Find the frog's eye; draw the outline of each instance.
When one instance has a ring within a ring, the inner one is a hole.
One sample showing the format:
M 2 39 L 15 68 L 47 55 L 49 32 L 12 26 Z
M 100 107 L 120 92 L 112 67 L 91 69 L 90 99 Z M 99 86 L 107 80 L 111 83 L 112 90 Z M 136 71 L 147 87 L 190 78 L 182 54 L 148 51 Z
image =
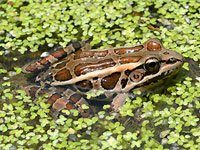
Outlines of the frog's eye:
M 150 74 L 158 72 L 160 68 L 160 63 L 158 59 L 156 58 L 151 58 L 147 59 L 144 65 L 144 69 L 145 69 L 147 74 Z

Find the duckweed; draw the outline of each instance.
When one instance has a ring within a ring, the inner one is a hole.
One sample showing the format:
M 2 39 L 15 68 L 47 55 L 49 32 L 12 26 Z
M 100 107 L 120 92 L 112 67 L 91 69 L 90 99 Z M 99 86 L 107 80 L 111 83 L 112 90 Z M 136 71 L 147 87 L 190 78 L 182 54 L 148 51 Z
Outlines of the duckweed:
M 190 57 L 196 61 L 200 59 L 199 18 L 199 11 L 200 3 L 195 0 L 191 1 L 187 0 L 183 1 L 142 0 L 138 1 L 134 0 L 123 0 L 117 1 L 101 0 L 97 1 L 89 0 L 82 0 L 78 1 L 74 0 L 65 1 L 61 0 L 39 1 L 29 1 L 22 0 L 18 1 L 1 1 L 0 10 L 1 17 L 0 28 L 0 76 L 1 80 L 0 91 L 0 149 L 42 149 L 46 150 L 53 149 L 114 149 L 171 149 L 175 148 L 182 149 L 199 149 L 200 145 L 199 112 L 200 104 L 199 100 L 200 90 L 200 84 L 198 79 L 191 78 L 190 74 L 182 75 L 185 73 L 180 74 L 182 78 L 177 80 L 174 84 L 165 89 L 164 93 L 149 93 L 145 96 L 141 96 L 138 92 L 134 99 L 127 98 L 127 101 L 118 114 L 108 114 L 109 105 L 104 105 L 102 111 L 98 112 L 95 116 L 88 118 L 78 118 L 79 111 L 75 110 L 63 110 L 63 113 L 57 119 L 51 116 L 50 106 L 45 103 L 46 97 L 38 97 L 35 104 L 31 97 L 26 96 L 26 92 L 18 88 L 17 81 L 12 80 L 12 76 L 8 76 L 10 71 L 14 72 L 13 76 L 19 76 L 21 72 L 21 54 L 38 51 L 42 47 L 52 47 L 58 44 L 65 47 L 74 37 L 80 40 L 90 38 L 92 46 L 101 43 L 99 48 L 104 48 L 111 44 L 114 46 L 129 45 L 135 45 L 143 42 L 150 38 L 155 38 L 162 39 L 164 46 L 168 49 L 173 49 L 180 53 L 185 57 Z M 190 71 L 189 63 L 185 63 L 182 72 Z M 92 93 L 88 96 L 91 97 L 102 94 L 100 90 L 98 93 Z M 163 131 L 170 131 L 164 136 L 159 136 Z M 88 109 L 87 105 L 82 108 Z M 166 142 L 162 143 L 163 138 Z M 72 117 L 65 117 L 71 115 L 72 113 Z

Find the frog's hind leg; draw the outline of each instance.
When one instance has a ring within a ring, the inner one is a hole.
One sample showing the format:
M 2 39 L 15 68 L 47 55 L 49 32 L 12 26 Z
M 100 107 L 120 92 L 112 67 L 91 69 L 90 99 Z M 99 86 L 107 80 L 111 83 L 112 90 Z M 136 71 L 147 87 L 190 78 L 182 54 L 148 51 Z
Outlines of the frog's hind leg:
M 65 114 L 60 112 L 65 109 L 67 110 L 71 110 L 74 109 L 79 111 L 80 113 L 79 117 L 80 116 L 83 117 L 87 117 L 91 115 L 92 115 L 92 111 L 89 107 L 89 105 L 87 101 L 80 95 L 76 93 L 72 90 L 71 89 L 67 89 L 56 87 L 54 87 L 46 88 L 35 85 L 31 85 L 24 88 L 27 94 L 33 98 L 35 103 L 36 103 L 37 99 L 38 96 L 42 96 L 46 94 L 47 96 L 47 103 L 51 105 L 54 113 L 53 116 L 57 116 L 60 114 Z M 83 109 L 83 104 L 85 104 L 90 109 Z
M 43 58 L 39 60 L 26 65 L 22 68 L 22 72 L 25 73 L 27 73 L 38 72 L 51 65 L 52 64 L 53 64 L 67 56 L 79 50 L 87 50 L 91 48 L 88 43 L 82 42 L 80 42 L 76 41 L 78 42 L 73 42 L 68 46 L 66 48 L 62 48 L 57 51 L 54 52 Z
M 77 110 L 81 113 L 80 114 L 79 116 L 84 117 L 88 117 L 92 114 L 92 110 L 89 108 L 89 105 L 87 101 L 80 95 L 76 93 L 72 90 L 71 89 L 67 89 L 62 93 L 61 94 L 57 92 L 52 94 L 48 99 L 48 103 L 51 104 L 55 114 L 53 115 L 58 115 L 59 113 L 60 112 L 65 109 L 68 110 L 76 109 Z M 83 109 L 83 105 L 84 105 L 88 106 L 89 109 Z M 64 114 L 63 112 L 62 114 Z

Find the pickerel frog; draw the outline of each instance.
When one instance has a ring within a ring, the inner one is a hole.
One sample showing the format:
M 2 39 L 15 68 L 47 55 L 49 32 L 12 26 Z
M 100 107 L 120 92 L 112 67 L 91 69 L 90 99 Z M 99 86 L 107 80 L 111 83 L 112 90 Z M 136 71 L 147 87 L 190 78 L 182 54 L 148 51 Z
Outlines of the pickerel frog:
M 48 94 L 48 99 L 47 103 L 51 104 L 52 108 L 58 112 L 64 109 L 78 109 L 83 117 L 87 117 L 90 113 L 88 109 L 82 109 L 83 103 L 89 106 L 88 102 L 91 101 L 86 98 L 86 93 L 102 91 L 105 93 L 93 99 L 97 101 L 111 101 L 112 110 L 117 111 L 125 102 L 125 100 L 129 93 L 133 91 L 134 89 L 147 87 L 156 82 L 164 79 L 177 73 L 183 64 L 183 57 L 179 53 L 165 49 L 159 40 L 155 39 L 150 39 L 141 45 L 128 47 L 110 48 L 101 50 L 91 49 L 87 42 L 83 47 L 81 44 L 73 43 L 67 47 L 54 52 L 44 58 L 23 67 L 23 73 L 29 73 L 33 72 L 38 74 L 35 81 L 35 85 L 31 85 L 26 88 L 27 92 L 31 97 L 35 98 L 44 94 Z

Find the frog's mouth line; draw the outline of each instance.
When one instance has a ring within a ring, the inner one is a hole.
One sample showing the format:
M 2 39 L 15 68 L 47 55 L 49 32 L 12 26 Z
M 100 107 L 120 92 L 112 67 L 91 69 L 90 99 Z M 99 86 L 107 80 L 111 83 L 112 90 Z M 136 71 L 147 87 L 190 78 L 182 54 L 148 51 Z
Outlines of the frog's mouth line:
M 133 90 L 136 89 L 141 88 L 145 87 L 144 88 L 149 86 L 153 86 L 155 84 L 163 83 L 163 80 L 170 78 L 172 76 L 177 74 L 180 68 L 181 67 L 177 67 L 171 70 L 169 70 L 160 74 L 160 75 L 154 78 L 147 81 L 148 82 L 141 83 L 137 85 L 133 88 Z

